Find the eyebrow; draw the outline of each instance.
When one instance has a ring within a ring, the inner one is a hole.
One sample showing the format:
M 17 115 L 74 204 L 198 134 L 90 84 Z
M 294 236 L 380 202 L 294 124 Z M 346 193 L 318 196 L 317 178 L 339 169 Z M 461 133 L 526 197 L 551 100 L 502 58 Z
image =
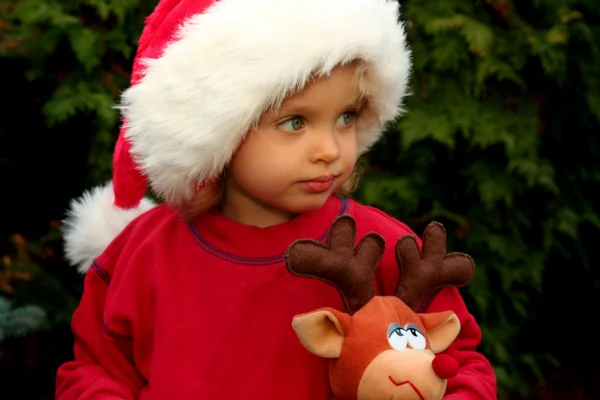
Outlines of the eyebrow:
M 299 101 L 295 103 L 294 102 L 283 105 L 275 112 L 279 113 L 283 113 L 291 111 L 299 113 L 308 113 L 315 110 L 316 107 L 311 103 L 307 102 Z M 352 101 L 347 103 L 343 108 L 347 108 L 353 106 L 359 106 L 364 102 L 364 97 L 361 93 Z
M 408 323 L 404 328 L 405 330 L 414 329 L 421 333 L 423 332 L 421 330 L 416 324 L 412 323 Z

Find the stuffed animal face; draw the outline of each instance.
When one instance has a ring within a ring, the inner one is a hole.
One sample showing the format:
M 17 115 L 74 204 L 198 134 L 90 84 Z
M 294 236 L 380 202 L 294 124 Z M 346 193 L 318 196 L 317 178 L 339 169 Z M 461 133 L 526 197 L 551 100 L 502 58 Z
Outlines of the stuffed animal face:
M 353 316 L 328 308 L 295 317 L 292 325 L 304 347 L 314 354 L 331 360 L 331 375 L 332 389 L 338 399 L 354 398 L 358 400 L 401 399 L 437 400 L 442 398 L 445 391 L 447 379 L 455 375 L 458 368 L 456 361 L 448 356 L 436 354 L 446 349 L 458 335 L 461 323 L 453 312 L 416 314 L 397 297 L 379 297 L 374 298 Z
M 424 238 L 424 258 L 414 240 L 400 239 L 397 248 L 397 257 L 402 274 L 398 292 L 403 296 L 375 296 L 371 280 L 384 249 L 381 239 L 371 234 L 364 237 L 355 250 L 355 227 L 349 217 L 340 217 L 331 228 L 329 241 L 325 245 L 305 240 L 287 250 L 290 255 L 286 260 L 289 270 L 298 276 L 319 277 L 334 285 L 340 292 L 348 309 L 347 313 L 327 308 L 296 316 L 291 323 L 303 346 L 313 354 L 330 360 L 330 378 L 332 391 L 338 400 L 437 400 L 443 398 L 448 379 L 456 375 L 459 365 L 451 356 L 441 354 L 456 338 L 460 330 L 460 323 L 454 312 L 417 313 L 408 304 L 420 304 L 421 295 L 406 291 L 407 287 L 417 288 L 426 295 L 431 288 L 422 281 L 410 284 L 411 276 L 425 277 L 436 289 L 438 285 L 458 285 L 471 280 L 474 266 L 470 257 L 456 253 L 445 255 L 445 234 L 440 225 L 431 225 Z M 451 268 L 442 268 L 445 260 L 452 260 L 446 264 Z M 356 286 L 356 282 L 363 283 L 362 288 Z M 444 246 L 444 251 L 440 253 L 440 245 Z M 434 267 L 439 274 L 432 274 Z

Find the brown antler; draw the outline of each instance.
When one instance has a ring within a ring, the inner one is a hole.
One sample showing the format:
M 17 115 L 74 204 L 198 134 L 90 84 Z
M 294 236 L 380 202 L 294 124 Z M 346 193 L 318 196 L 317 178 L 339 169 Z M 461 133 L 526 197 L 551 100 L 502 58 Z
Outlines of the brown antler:
M 432 221 L 427 227 L 423 235 L 423 252 L 421 253 L 418 244 L 412 235 L 407 235 L 400 238 L 396 246 L 396 257 L 400 271 L 400 280 L 397 291 L 397 296 L 401 299 L 413 310 L 417 311 L 425 297 L 434 290 L 444 287 L 451 286 L 461 287 L 469 283 L 474 275 L 475 265 L 471 257 L 465 254 L 456 252 L 446 254 L 446 233 L 443 225 Z
M 296 241 L 290 245 L 286 253 L 285 260 L 286 267 L 293 275 L 323 280 L 337 289 L 340 294 L 349 313 L 353 314 L 369 301 L 375 295 L 374 282 L 374 274 L 386 247 L 384 240 L 379 234 L 371 233 L 364 235 L 355 249 L 354 245 L 356 238 L 356 223 L 353 217 L 346 214 L 337 218 L 332 224 L 325 244 L 309 239 L 304 239 Z

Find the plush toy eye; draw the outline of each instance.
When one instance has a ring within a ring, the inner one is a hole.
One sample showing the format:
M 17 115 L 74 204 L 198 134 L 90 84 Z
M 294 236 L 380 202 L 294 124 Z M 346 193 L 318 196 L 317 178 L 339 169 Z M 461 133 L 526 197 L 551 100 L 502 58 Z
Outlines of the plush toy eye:
M 400 325 L 396 324 L 392 324 L 388 329 L 388 341 L 390 345 L 394 350 L 401 351 L 406 349 L 408 342 L 408 338 L 407 333 Z
M 421 350 L 425 349 L 426 345 L 426 338 L 416 326 L 411 324 L 408 324 L 405 329 L 404 333 L 407 339 L 408 346 L 416 350 Z

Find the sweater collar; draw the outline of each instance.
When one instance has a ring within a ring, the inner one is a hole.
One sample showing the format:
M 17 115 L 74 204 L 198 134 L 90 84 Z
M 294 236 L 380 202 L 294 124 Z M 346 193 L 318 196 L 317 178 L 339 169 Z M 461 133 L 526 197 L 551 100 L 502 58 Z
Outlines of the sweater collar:
M 295 240 L 307 238 L 325 241 L 328 229 L 335 218 L 347 212 L 348 200 L 331 196 L 325 204 L 320 209 L 302 214 L 288 222 L 264 228 L 237 223 L 226 218 L 217 212 L 209 212 L 197 217 L 189 222 L 188 225 L 197 244 L 206 251 L 217 257 L 236 264 L 253 265 L 268 265 L 283 262 L 285 252 L 290 244 Z

